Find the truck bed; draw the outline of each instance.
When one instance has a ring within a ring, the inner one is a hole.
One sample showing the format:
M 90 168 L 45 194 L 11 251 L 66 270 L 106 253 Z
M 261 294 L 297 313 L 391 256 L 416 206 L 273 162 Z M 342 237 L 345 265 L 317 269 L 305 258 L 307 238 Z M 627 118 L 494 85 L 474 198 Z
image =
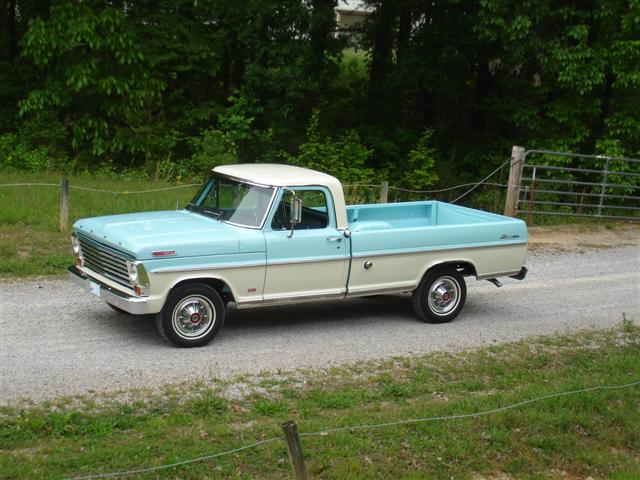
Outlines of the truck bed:
M 397 276 L 397 281 L 406 280 L 419 281 L 425 267 L 446 259 L 466 261 L 473 266 L 478 278 L 486 278 L 518 272 L 526 256 L 527 234 L 526 226 L 521 220 L 437 201 L 401 203 L 353 205 L 347 207 L 348 226 L 351 231 L 351 254 L 354 259 L 378 258 L 374 263 L 384 268 L 384 275 L 352 268 L 350 288 L 355 290 L 360 286 L 382 283 L 384 277 Z
M 382 230 L 394 228 L 407 228 L 444 225 L 456 225 L 474 223 L 483 223 L 509 220 L 507 217 L 437 201 L 423 201 L 419 202 L 412 202 L 380 204 L 347 205 L 347 218 L 352 231 Z

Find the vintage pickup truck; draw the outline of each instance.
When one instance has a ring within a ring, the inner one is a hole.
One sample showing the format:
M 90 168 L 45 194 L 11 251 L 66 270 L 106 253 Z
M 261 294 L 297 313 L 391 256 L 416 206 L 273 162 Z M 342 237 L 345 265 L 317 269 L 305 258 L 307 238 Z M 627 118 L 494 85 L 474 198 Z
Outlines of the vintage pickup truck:
M 336 178 L 313 170 L 279 164 L 244 164 L 217 167 L 189 205 L 183 210 L 116 215 L 78 220 L 73 227 L 72 244 L 77 262 L 69 268 L 71 279 L 109 304 L 116 311 L 142 315 L 155 314 L 159 333 L 177 347 L 205 346 L 223 326 L 227 304 L 233 302 L 240 308 L 307 300 L 336 299 L 396 292 L 413 292 L 412 303 L 418 318 L 431 323 L 445 323 L 456 317 L 466 301 L 465 275 L 488 280 L 500 287 L 499 276 L 523 279 L 526 274 L 527 229 L 520 220 L 436 201 L 345 206 L 342 186 Z

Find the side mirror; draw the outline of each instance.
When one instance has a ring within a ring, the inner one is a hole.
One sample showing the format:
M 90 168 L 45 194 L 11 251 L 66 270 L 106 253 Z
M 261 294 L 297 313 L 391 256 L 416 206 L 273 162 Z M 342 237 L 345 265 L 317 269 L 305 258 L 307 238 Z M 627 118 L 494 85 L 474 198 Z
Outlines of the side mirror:
M 293 224 L 297 224 L 301 223 L 302 219 L 302 202 L 300 198 L 294 196 L 291 203 L 291 220 Z
M 290 204 L 290 214 L 291 230 L 288 236 L 289 238 L 293 236 L 294 229 L 295 225 L 301 223 L 302 219 L 302 203 L 301 199 L 297 197 L 295 194 L 295 192 Z

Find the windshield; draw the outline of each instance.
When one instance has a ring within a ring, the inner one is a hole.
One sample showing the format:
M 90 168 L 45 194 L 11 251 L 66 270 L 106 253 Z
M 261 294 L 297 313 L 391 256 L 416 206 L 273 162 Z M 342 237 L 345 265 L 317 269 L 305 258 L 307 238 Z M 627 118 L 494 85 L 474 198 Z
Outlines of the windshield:
M 207 181 L 188 206 L 189 210 L 219 219 L 237 225 L 255 228 L 260 228 L 267 213 L 273 196 L 274 188 L 254 185 L 216 175 L 212 175 Z

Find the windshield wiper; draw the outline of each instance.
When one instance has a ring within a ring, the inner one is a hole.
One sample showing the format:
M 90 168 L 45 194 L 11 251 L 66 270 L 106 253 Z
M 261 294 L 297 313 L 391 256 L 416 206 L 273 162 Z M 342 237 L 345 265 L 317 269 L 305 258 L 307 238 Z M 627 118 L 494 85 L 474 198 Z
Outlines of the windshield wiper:
M 211 215 L 217 218 L 218 219 L 220 219 L 221 214 L 219 211 L 204 209 L 204 208 L 200 210 L 202 211 L 200 212 Z
M 207 209 L 202 205 L 198 205 L 190 201 L 187 205 L 188 210 L 191 212 L 202 214 L 213 217 L 216 217 L 219 221 L 222 213 L 216 210 Z

